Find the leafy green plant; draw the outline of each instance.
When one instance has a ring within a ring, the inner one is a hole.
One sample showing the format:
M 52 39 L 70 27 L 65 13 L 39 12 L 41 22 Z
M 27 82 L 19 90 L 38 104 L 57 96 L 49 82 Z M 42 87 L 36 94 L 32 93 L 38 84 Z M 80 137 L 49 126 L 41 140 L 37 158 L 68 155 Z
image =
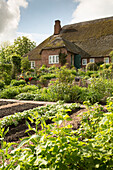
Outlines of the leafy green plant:
M 13 79 L 11 82 L 11 86 L 15 86 L 24 85 L 26 84 L 26 81 L 24 80 L 17 80 Z
M 0 80 L 0 89 L 3 89 L 5 85 L 4 81 Z
M 28 122 L 27 123 L 29 129 L 26 131 L 32 130 L 36 133 L 32 136 L 27 137 L 22 139 L 20 143 L 14 151 L 13 149 L 10 155 L 9 153 L 9 164 L 5 163 L 5 168 L 28 169 L 59 169 L 85 169 L 83 170 L 92 169 L 108 169 L 108 170 L 113 168 L 113 132 L 112 134 L 113 128 L 113 103 L 110 98 L 106 107 L 106 113 L 104 109 L 101 105 L 96 104 L 92 106 L 89 102 L 83 103 L 86 105 L 87 111 L 82 114 L 81 125 L 78 130 L 72 130 L 72 126 L 68 125 L 65 125 L 65 121 L 71 121 L 70 117 L 67 114 L 67 112 L 70 112 L 70 105 L 62 107 L 62 104 L 58 104 L 44 107 L 44 106 L 38 109 L 27 115 L 28 119 L 36 124 L 36 128 L 32 128 Z M 51 119 L 52 123 L 47 125 L 46 122 L 47 118 Z M 42 129 L 39 131 L 37 130 L 40 123 Z M 74 106 L 71 105 L 73 109 Z M 3 157 L 3 158 L 5 162 L 5 158 Z
M 11 87 L 7 89 L 3 89 L 0 93 L 0 98 L 8 99 L 12 99 L 13 98 L 17 95 L 19 94 L 19 88 L 18 88 Z

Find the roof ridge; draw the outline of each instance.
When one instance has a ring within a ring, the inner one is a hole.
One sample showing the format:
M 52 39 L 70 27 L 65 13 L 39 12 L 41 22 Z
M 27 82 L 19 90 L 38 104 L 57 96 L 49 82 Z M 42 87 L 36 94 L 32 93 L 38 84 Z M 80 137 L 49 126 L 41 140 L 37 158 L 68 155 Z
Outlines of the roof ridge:
M 84 21 L 82 21 L 75 23 L 65 25 L 61 28 L 74 25 L 78 25 L 92 23 L 93 21 L 93 23 L 101 21 L 106 21 L 104 20 L 112 19 L 113 21 L 113 16 L 109 17 L 107 17 L 95 19 Z M 62 30 L 61 31 L 62 33 Z

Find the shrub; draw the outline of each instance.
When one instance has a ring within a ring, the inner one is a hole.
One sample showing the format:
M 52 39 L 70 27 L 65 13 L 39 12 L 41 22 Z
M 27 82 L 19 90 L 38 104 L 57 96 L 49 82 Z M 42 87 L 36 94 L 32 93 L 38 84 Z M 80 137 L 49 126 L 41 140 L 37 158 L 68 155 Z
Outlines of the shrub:
M 21 93 L 15 97 L 16 99 L 21 100 L 34 100 L 35 96 L 35 94 L 25 93 Z
M 0 80 L 0 89 L 3 89 L 5 85 L 4 81 Z
M 11 81 L 11 75 L 6 72 L 3 73 L 3 78 L 6 85 L 9 85 Z
M 86 66 L 86 70 L 89 71 L 97 71 L 98 68 L 96 63 L 88 63 Z
M 27 85 L 21 88 L 21 90 L 22 94 L 24 92 L 32 92 L 30 91 L 34 92 L 39 89 L 36 85 Z
M 17 88 L 11 87 L 7 89 L 2 89 L 4 90 L 0 92 L 0 98 L 9 99 L 10 99 L 14 98 L 18 93 L 19 95 L 19 88 Z
M 26 81 L 24 80 L 15 80 L 15 79 L 11 81 L 11 86 L 15 86 L 24 85 L 26 84 Z

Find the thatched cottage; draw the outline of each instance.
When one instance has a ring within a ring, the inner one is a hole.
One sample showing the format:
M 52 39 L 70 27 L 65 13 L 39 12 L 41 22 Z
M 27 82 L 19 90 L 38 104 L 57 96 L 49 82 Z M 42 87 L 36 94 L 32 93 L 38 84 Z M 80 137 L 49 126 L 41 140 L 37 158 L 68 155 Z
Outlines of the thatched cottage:
M 27 54 L 29 59 L 31 63 L 31 67 L 39 67 L 44 64 L 48 67 L 55 65 L 59 67 L 62 65 L 59 61 L 59 53 L 64 53 L 68 56 L 66 58 L 69 66 L 73 65 L 77 68 L 85 67 L 89 62 L 93 62 L 97 63 L 101 62 L 106 63 L 112 62 L 109 56 L 109 54 L 113 49 L 113 17 L 109 17 L 109 18 L 100 19 L 89 21 L 74 24 L 66 25 L 62 27 L 61 27 L 59 19 L 55 21 L 54 30 L 54 34 L 48 38 Z

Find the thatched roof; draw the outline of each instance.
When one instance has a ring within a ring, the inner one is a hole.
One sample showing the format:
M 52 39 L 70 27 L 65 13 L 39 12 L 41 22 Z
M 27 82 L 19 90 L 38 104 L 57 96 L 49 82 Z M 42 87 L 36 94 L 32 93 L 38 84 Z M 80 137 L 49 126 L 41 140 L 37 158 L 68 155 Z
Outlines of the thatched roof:
M 41 51 L 46 45 L 50 40 L 51 38 L 51 36 L 45 40 L 35 48 L 31 51 L 27 53 L 24 57 L 29 56 L 27 57 L 31 60 L 38 60 L 36 59 L 40 60 L 41 58 L 40 51 L 41 53 Z
M 46 47 L 45 45 L 43 49 L 42 47 L 42 50 L 47 49 L 54 49 L 63 48 L 63 47 L 67 49 L 67 51 L 71 52 L 75 54 L 81 54 L 82 56 L 82 54 L 86 55 L 84 54 L 89 55 L 87 54 L 80 48 L 75 44 L 67 40 L 66 40 L 60 36 L 58 35 L 53 35 L 50 39 L 46 45 Z
M 61 31 L 60 36 L 61 36 L 69 41 L 74 43 L 84 50 L 86 52 L 91 56 L 97 57 L 100 56 L 105 56 L 109 55 L 110 51 L 112 51 L 113 49 L 113 17 L 108 17 L 110 18 L 106 18 L 100 19 L 84 22 L 68 25 L 64 26 Z
M 41 59 L 41 51 L 44 49 L 49 49 L 65 47 L 68 51 L 79 54 L 81 54 L 82 57 L 89 57 L 89 56 L 93 57 L 108 56 L 109 54 L 113 49 L 113 17 L 109 17 L 109 18 L 100 19 L 89 21 L 79 23 L 63 26 L 59 35 L 53 35 L 48 38 L 40 44 L 33 50 L 27 54 L 26 53 L 26 57 L 28 54 L 29 59 L 33 59 L 33 60 L 37 59 Z

